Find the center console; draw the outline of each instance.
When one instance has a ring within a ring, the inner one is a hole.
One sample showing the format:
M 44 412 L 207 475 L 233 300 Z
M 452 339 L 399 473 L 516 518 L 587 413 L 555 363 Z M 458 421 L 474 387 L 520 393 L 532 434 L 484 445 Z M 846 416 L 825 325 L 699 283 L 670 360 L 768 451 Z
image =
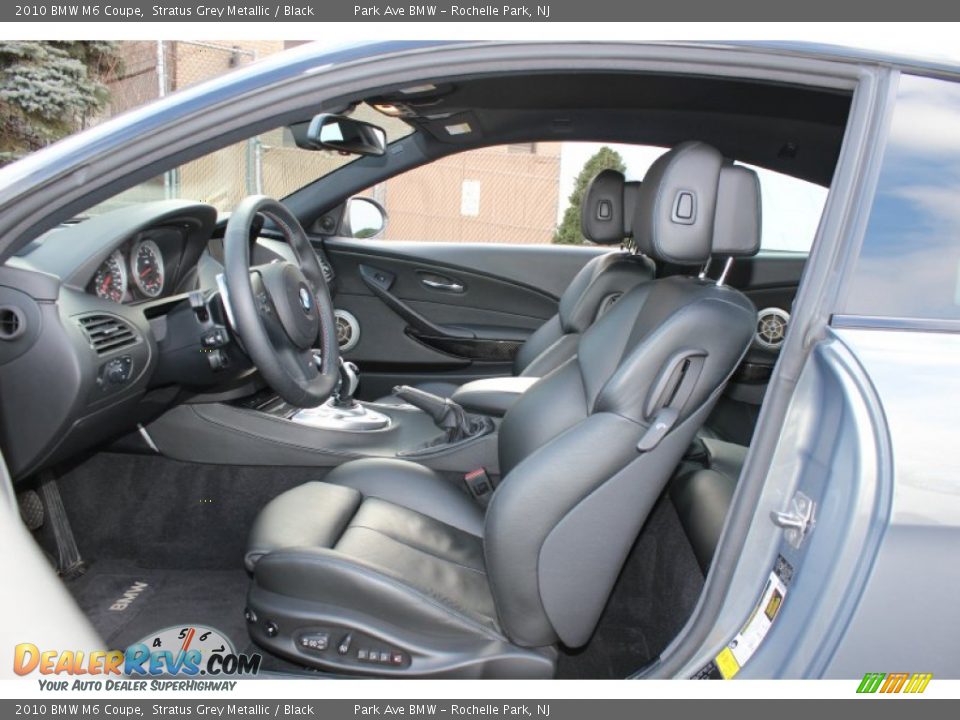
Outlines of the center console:
M 404 386 L 395 391 L 400 403 L 367 403 L 352 398 L 356 387 L 356 369 L 345 362 L 337 392 L 322 406 L 304 409 L 289 405 L 270 391 L 261 391 L 230 402 L 197 402 L 180 405 L 167 412 L 144 431 L 157 450 L 170 458 L 202 463 L 266 466 L 334 467 L 354 458 L 377 457 L 408 459 L 439 471 L 463 474 L 482 467 L 492 475 L 499 475 L 497 432 L 502 414 L 536 379 L 506 378 L 476 381 L 462 386 L 455 397 L 462 399 L 462 403 Z

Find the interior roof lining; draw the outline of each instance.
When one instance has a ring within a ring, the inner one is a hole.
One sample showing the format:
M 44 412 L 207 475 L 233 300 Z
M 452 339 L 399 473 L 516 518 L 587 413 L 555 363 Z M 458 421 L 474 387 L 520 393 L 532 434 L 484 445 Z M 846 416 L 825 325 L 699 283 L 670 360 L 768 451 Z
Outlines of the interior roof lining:
M 567 141 L 615 142 L 669 146 L 692 138 L 716 145 L 726 156 L 823 185 L 829 185 L 840 149 L 853 91 L 765 80 L 656 72 L 579 71 L 510 73 L 433 81 L 439 90 L 409 95 L 394 91 L 368 97 L 368 102 L 387 101 L 414 103 L 427 98 L 431 103 L 422 110 L 424 115 L 451 114 L 448 118 L 430 120 L 418 117 L 407 120 L 434 144 L 450 148 L 440 154 L 512 142 Z M 455 117 L 469 115 L 473 132 L 453 137 L 444 129 Z

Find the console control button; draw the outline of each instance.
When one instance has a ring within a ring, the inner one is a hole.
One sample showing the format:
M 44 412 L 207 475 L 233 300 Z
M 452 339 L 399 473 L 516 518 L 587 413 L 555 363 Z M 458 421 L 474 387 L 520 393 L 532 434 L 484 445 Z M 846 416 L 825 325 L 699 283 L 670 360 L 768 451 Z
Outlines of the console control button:
M 345 655 L 349 652 L 352 640 L 352 634 L 348 633 L 341 640 L 338 646 L 337 651 L 339 655 Z
M 323 651 L 327 649 L 329 645 L 329 633 L 309 633 L 301 636 L 299 642 L 300 645 L 303 649 L 315 651 Z
M 110 386 L 122 385 L 130 379 L 132 367 L 132 357 L 128 355 L 111 359 L 102 366 L 101 365 L 98 381 L 99 385 L 105 389 Z
M 217 348 L 206 351 L 209 364 L 212 371 L 217 372 L 229 367 L 230 363 L 229 357 L 222 349 Z
M 225 327 L 221 326 L 217 326 L 213 329 L 208 331 L 201 336 L 201 343 L 204 348 L 212 348 L 221 347 L 229 343 L 229 337 Z

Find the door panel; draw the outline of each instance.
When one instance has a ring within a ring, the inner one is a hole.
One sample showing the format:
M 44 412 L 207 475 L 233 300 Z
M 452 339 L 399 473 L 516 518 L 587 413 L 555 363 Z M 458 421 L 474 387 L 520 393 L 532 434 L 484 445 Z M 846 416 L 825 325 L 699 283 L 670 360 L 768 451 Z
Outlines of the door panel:
M 324 247 L 330 254 L 351 252 L 401 260 L 420 261 L 442 267 L 466 269 L 538 290 L 557 300 L 576 273 L 593 257 L 610 251 L 610 247 L 558 245 L 530 245 L 427 242 L 414 242 L 387 240 L 342 238 L 337 237 L 324 240 Z
M 773 368 L 779 356 L 779 349 L 770 349 L 755 341 L 716 406 L 708 423 L 723 439 L 745 445 L 749 444 Z M 728 283 L 745 293 L 751 300 L 762 317 L 764 310 L 775 309 L 790 313 L 807 258 L 806 253 L 762 252 L 755 257 L 736 259 L 728 278 Z M 723 264 L 715 260 L 711 275 L 716 276 Z
M 373 399 L 390 393 L 394 385 L 441 381 L 461 383 L 478 378 L 511 374 L 513 355 L 525 339 L 557 311 L 559 296 L 586 262 L 608 249 L 559 246 L 487 245 L 427 242 L 423 243 L 329 238 L 322 245 L 335 274 L 334 306 L 355 316 L 359 330 L 359 342 L 343 356 L 357 363 L 361 371 L 360 398 Z

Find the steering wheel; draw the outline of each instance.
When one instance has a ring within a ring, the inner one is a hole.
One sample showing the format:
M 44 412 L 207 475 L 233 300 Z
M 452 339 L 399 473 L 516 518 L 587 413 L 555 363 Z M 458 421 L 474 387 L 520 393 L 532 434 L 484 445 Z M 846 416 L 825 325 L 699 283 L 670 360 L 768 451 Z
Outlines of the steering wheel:
M 299 407 L 316 407 L 330 397 L 339 378 L 339 350 L 332 300 L 319 262 L 302 227 L 294 215 L 278 201 L 265 196 L 249 196 L 240 202 L 228 221 L 225 233 L 225 282 L 236 331 L 247 353 L 268 385 L 286 402 Z M 257 215 L 265 216 L 280 228 L 295 254 L 298 263 L 279 261 L 251 267 L 251 239 L 253 223 Z M 313 351 L 318 335 L 320 352 Z

